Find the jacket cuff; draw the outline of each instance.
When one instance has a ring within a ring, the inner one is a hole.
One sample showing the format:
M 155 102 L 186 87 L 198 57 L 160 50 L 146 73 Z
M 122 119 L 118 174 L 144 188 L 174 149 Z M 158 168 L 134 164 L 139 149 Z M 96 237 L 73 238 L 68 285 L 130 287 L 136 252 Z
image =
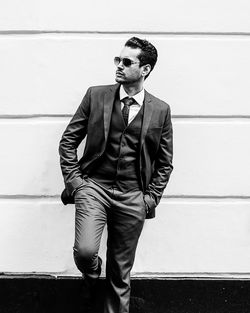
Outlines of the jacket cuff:
M 80 177 L 75 177 L 77 178 L 73 178 L 75 179 L 71 181 L 67 183 L 66 182 L 66 187 L 70 195 L 72 195 L 72 194 L 74 191 L 75 190 L 82 184 L 82 178 Z
M 150 210 L 154 209 L 156 205 L 155 206 L 155 201 L 151 198 L 149 194 L 145 194 L 144 196 L 144 200 Z

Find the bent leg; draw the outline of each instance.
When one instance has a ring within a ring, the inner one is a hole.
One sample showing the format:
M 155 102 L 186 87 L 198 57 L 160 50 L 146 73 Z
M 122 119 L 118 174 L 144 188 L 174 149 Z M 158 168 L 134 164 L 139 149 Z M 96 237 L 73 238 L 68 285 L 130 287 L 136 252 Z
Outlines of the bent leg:
M 81 272 L 87 277 L 95 279 L 99 277 L 101 270 L 101 262 L 98 257 L 98 253 L 102 234 L 107 219 L 106 210 L 108 203 L 93 185 L 93 183 L 88 181 L 80 189 L 76 191 L 75 198 L 75 233 L 74 254 L 74 258 L 76 265 Z

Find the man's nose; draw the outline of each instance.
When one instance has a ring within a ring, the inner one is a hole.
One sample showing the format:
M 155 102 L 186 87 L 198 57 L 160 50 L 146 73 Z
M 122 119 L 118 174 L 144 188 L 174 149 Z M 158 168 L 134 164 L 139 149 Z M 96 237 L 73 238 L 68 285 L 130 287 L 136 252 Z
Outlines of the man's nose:
M 124 68 L 123 61 L 121 60 L 117 66 L 117 68 L 122 69 Z

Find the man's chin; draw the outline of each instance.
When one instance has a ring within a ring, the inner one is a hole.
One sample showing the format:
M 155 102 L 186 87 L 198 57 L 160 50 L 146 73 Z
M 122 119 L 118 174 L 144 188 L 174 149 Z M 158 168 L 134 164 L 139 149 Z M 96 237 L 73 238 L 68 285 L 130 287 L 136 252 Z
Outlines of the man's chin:
M 124 84 L 125 82 L 124 78 L 120 77 L 118 77 L 116 76 L 115 80 L 117 83 Z

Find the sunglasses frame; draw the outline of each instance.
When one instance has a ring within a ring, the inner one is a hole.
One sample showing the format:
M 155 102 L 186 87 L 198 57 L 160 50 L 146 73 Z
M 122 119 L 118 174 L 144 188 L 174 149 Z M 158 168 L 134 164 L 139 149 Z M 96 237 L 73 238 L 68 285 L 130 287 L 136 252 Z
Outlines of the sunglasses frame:
M 128 67 L 129 67 L 133 64 L 136 64 L 141 62 L 139 61 L 132 61 L 131 59 L 124 57 L 126 58 L 114 57 L 114 63 L 117 67 L 122 61 L 123 66 Z M 124 62 L 125 60 L 125 64 Z

